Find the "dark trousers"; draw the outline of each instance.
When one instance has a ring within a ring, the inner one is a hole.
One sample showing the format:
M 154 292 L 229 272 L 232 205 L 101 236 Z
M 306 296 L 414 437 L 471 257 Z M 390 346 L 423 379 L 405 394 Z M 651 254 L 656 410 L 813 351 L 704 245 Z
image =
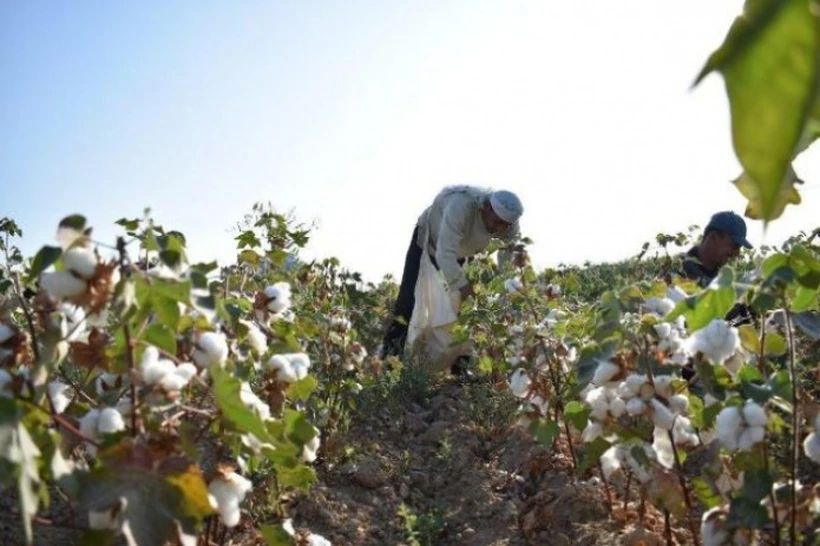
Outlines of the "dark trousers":
M 415 304 L 415 289 L 419 273 L 421 256 L 423 251 L 418 244 L 418 227 L 415 227 L 412 238 L 407 252 L 398 296 L 393 309 L 393 318 L 384 338 L 381 357 L 385 359 L 388 355 L 402 357 L 408 333 L 408 327 Z

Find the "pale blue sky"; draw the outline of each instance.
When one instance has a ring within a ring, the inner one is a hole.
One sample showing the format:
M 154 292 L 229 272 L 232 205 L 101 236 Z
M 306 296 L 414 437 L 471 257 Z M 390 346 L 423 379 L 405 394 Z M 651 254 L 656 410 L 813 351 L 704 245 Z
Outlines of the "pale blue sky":
M 633 254 L 659 231 L 679 231 L 721 209 L 744 210 L 744 200 L 728 182 L 739 170 L 730 145 L 727 105 L 720 77 L 711 75 L 697 90 L 688 88 L 710 52 L 718 46 L 743 0 L 694 0 L 685 4 L 652 0 L 554 2 L 550 1 L 276 2 L 57 2 L 0 0 L 0 188 L 4 197 L 0 214 L 15 217 L 26 233 L 26 252 L 52 242 L 57 221 L 67 213 L 85 213 L 100 237 L 113 237 L 116 218 L 137 216 L 150 205 L 159 223 L 187 233 L 192 258 L 230 260 L 234 250 L 229 228 L 258 200 L 271 201 L 282 211 L 294 209 L 299 219 L 321 223 L 305 255 L 340 257 L 345 265 L 372 277 L 399 272 L 415 219 L 443 184 L 470 182 L 518 191 L 524 202 L 523 232 L 534 239 L 533 256 L 537 266 L 619 259 Z M 796 165 L 805 181 L 804 203 L 773 224 L 765 240 L 776 243 L 793 232 L 820 225 L 820 161 L 815 148 Z M 750 241 L 763 242 L 762 224 L 750 221 Z

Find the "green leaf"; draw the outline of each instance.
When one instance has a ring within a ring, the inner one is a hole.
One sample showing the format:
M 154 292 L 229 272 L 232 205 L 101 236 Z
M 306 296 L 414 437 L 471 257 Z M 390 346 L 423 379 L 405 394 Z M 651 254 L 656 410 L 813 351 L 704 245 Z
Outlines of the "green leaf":
M 310 485 L 316 482 L 316 474 L 314 469 L 302 464 L 291 467 L 285 466 L 277 467 L 277 477 L 280 483 L 285 487 L 293 487 L 304 491 L 309 489 Z
M 774 332 L 768 332 L 766 335 L 764 345 L 764 350 L 765 354 L 779 356 L 784 354 L 788 351 L 787 343 L 784 337 L 778 333 Z
M 593 442 L 585 445 L 585 449 L 578 468 L 578 473 L 580 474 L 590 467 L 598 464 L 600 458 L 612 445 L 610 442 L 601 437 L 597 437 Z
M 712 71 L 718 70 L 723 74 L 731 109 L 733 145 L 747 180 L 744 184 L 745 194 L 751 198 L 747 215 L 754 214 L 767 222 L 777 218 L 788 202 L 795 201 L 794 178 L 790 176 L 791 162 L 796 154 L 814 102 L 820 52 L 818 22 L 818 15 L 811 12 L 809 0 L 747 0 L 743 15 L 735 20 L 722 46 L 712 54 L 697 79 L 696 83 Z
M 744 474 L 744 478 L 742 494 L 745 498 L 752 502 L 759 502 L 765 498 L 771 493 L 774 480 L 771 474 L 765 469 L 748 470 Z
M 306 401 L 318 386 L 318 380 L 312 375 L 307 375 L 306 377 L 289 385 L 287 393 L 287 399 L 295 401 Z
M 759 352 L 759 339 L 757 331 L 753 325 L 745 324 L 737 328 L 743 349 L 751 353 L 756 354 Z
M 78 214 L 76 215 L 71 215 L 63 218 L 58 224 L 58 228 L 69 228 L 74 230 L 78 232 L 82 232 L 86 226 L 86 218 L 83 216 Z
M 135 219 L 129 220 L 123 217 L 115 222 L 115 224 L 124 227 L 125 230 L 131 232 L 136 231 L 139 227 L 139 219 Z
M 218 405 L 226 421 L 232 424 L 238 431 L 252 434 L 262 442 L 274 442 L 261 418 L 243 402 L 240 397 L 241 382 L 233 377 L 226 371 L 218 366 L 213 366 L 208 370 L 213 380 L 213 392 Z
M 706 480 L 701 477 L 694 477 L 692 480 L 694 491 L 698 499 L 704 504 L 707 509 L 709 509 L 722 504 L 722 499 L 719 493 L 714 490 L 708 483 Z
M 316 436 L 316 431 L 313 426 L 306 418 L 304 414 L 294 410 L 286 409 L 284 413 L 284 421 L 286 426 L 285 433 L 289 440 L 299 445 L 304 445 Z
M 559 426 L 557 422 L 549 420 L 545 420 L 533 419 L 529 426 L 529 431 L 542 446 L 551 447 L 553 442 L 558 436 L 560 432 Z
M 237 241 L 237 249 L 241 249 L 247 247 L 255 248 L 261 246 L 261 242 L 253 231 L 249 230 L 243 232 L 234 239 Z
M 788 265 L 789 258 L 788 255 L 781 253 L 777 253 L 765 259 L 761 267 L 761 271 L 763 278 L 768 278 L 775 271 Z
M 175 270 L 179 267 L 182 261 L 182 256 L 179 251 L 173 250 L 163 250 L 159 253 L 159 257 L 162 263 Z
M 176 354 L 177 344 L 174 332 L 165 325 L 160 323 L 154 323 L 147 328 L 144 335 L 146 341 L 155 346 L 172 355 Z
M 281 525 L 276 525 L 276 526 L 264 524 L 260 526 L 260 530 L 267 546 L 291 546 L 292 540 L 290 536 Z
M 563 413 L 565 419 L 577 430 L 582 431 L 587 425 L 591 409 L 574 400 L 566 404 Z
M 153 309 L 161 323 L 168 327 L 172 331 L 176 332 L 180 318 L 180 310 L 177 301 L 164 296 L 156 292 L 151 292 L 151 304 Z
M 246 249 L 240 252 L 238 260 L 241 262 L 247 263 L 253 266 L 258 266 L 260 262 L 260 258 L 259 254 L 255 251 L 251 249 Z
M 40 480 L 38 469 L 38 461 L 41 455 L 40 451 L 33 441 L 25 426 L 21 423 L 5 416 L 0 423 L 0 460 L 7 460 L 15 467 L 15 476 L 20 507 L 27 544 L 33 544 L 32 518 L 36 515 L 39 503 L 39 499 L 35 486 Z
M 38 252 L 33 259 L 29 273 L 28 279 L 30 282 L 36 280 L 41 273 L 50 266 L 54 264 L 60 257 L 62 253 L 62 249 L 58 247 L 44 246 Z
M 151 282 L 151 290 L 161 295 L 182 303 L 188 305 L 190 304 L 191 281 L 177 281 L 161 279 L 156 279 Z

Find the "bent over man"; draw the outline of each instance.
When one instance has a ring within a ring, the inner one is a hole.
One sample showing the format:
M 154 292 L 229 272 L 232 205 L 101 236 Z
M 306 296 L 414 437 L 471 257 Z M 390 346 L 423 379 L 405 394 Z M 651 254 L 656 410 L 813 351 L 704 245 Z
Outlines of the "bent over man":
M 401 357 L 404 351 L 410 321 L 415 303 L 415 291 L 422 253 L 427 251 L 435 267 L 441 271 L 451 290 L 458 290 L 463 300 L 473 295 L 473 288 L 462 269 L 464 260 L 486 249 L 493 237 L 512 242 L 519 236 L 519 219 L 523 212 L 521 201 L 514 193 L 507 191 L 492 191 L 465 185 L 447 187 L 438 194 L 431 205 L 419 216 L 407 253 L 398 297 L 393 310 L 393 320 L 383 341 L 381 358 L 393 355 Z

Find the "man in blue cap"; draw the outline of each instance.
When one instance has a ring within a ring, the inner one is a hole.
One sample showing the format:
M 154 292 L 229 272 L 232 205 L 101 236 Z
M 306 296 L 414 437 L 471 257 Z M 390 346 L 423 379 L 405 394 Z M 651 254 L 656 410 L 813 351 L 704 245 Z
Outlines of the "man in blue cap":
M 731 211 L 722 211 L 713 215 L 706 227 L 700 244 L 689 250 L 683 262 L 683 276 L 696 281 L 702 288 L 708 286 L 715 277 L 722 266 L 726 264 L 729 260 L 738 256 L 741 248 L 753 248 L 746 238 L 747 228 L 743 218 Z
M 507 191 L 492 191 L 468 185 L 446 187 L 437 195 L 432 204 L 419 216 L 407 253 L 398 296 L 393 309 L 393 319 L 383 340 L 381 356 L 402 356 L 415 303 L 415 289 L 418 278 L 422 252 L 428 252 L 433 264 L 443 275 L 451 290 L 459 290 L 462 300 L 474 295 L 472 286 L 461 267 L 466 259 L 486 249 L 493 238 L 513 242 L 519 235 L 519 219 L 523 212 L 521 201 L 514 193 Z

